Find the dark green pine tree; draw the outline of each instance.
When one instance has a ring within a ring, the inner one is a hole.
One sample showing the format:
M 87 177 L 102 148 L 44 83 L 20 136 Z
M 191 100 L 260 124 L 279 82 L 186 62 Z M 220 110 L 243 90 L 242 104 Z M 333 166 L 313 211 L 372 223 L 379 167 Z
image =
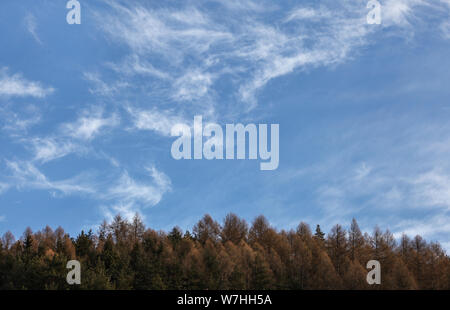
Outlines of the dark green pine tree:
M 174 227 L 170 233 L 169 232 L 168 238 L 172 244 L 173 248 L 175 249 L 183 237 L 181 230 L 179 227 Z
M 318 226 L 317 224 L 316 228 L 315 233 L 314 235 L 316 239 L 323 242 L 325 240 L 324 236 L 325 238 L 325 233 L 322 232 L 319 224 Z
M 82 230 L 80 235 L 77 238 L 74 243 L 77 257 L 84 257 L 88 255 L 91 250 L 93 246 L 92 236 L 93 234 L 91 230 L 86 234 L 83 230 Z

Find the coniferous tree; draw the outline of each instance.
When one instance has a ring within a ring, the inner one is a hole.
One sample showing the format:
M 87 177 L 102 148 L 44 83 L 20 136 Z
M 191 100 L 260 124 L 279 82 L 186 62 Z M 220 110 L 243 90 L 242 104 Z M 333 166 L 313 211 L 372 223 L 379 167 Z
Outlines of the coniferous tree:
M 318 225 L 313 237 L 307 223 L 301 223 L 295 231 L 278 231 L 270 225 L 265 217 L 259 216 L 253 222 L 249 232 L 245 221 L 230 213 L 225 219 L 223 228 L 207 214 L 194 226 L 194 237 L 187 231 L 183 236 L 180 228 L 176 227 L 168 233 L 146 229 L 140 217 L 136 215 L 130 222 L 120 216 L 116 216 L 111 223 L 104 222 L 97 233 L 83 231 L 74 239 L 60 227 L 54 231 L 48 226 L 34 233 L 28 227 L 18 242 L 11 233 L 5 233 L 0 241 L 0 289 L 450 289 L 450 259 L 438 243 L 428 243 L 420 236 L 411 239 L 404 234 L 397 243 L 392 233 L 376 227 L 371 235 L 361 232 L 354 219 L 347 233 L 341 225 L 334 226 L 326 238 Z M 82 270 L 82 285 L 70 287 L 65 281 L 67 260 L 79 259 Z M 365 279 L 367 272 L 364 265 L 374 258 L 381 263 L 382 285 L 369 286 Z
M 193 231 L 194 235 L 197 240 L 203 244 L 205 244 L 207 240 L 212 240 L 210 241 L 216 242 L 219 240 L 221 228 L 219 224 L 214 220 L 213 220 L 211 216 L 207 214 L 194 226 Z
M 223 242 L 230 241 L 237 245 L 241 240 L 246 240 L 248 231 L 248 226 L 245 220 L 240 219 L 236 214 L 230 213 L 225 218 L 223 227 L 221 233 L 221 238 Z
M 317 225 L 316 228 L 314 236 L 318 241 L 323 242 L 325 241 L 325 233 L 323 233 L 320 227 L 320 225 Z
M 326 242 L 329 255 L 335 267 L 337 273 L 342 276 L 344 272 L 345 265 L 347 262 L 347 256 L 348 244 L 346 236 L 346 231 L 338 224 L 333 227 L 331 231 L 328 235 Z
M 364 244 L 364 238 L 356 221 L 353 217 L 349 233 L 349 242 L 350 258 L 352 261 L 357 260 L 361 263 L 362 253 L 361 254 Z

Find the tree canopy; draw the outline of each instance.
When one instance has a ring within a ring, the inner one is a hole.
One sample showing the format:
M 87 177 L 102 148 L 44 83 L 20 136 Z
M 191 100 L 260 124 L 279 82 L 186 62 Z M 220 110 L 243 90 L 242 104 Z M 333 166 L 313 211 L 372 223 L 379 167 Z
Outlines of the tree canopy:
M 54 231 L 48 226 L 37 233 L 28 228 L 17 242 L 11 232 L 6 232 L 0 240 L 0 289 L 198 289 L 435 289 L 450 289 L 450 259 L 438 243 L 429 243 L 420 236 L 410 237 L 403 235 L 397 243 L 391 232 L 376 227 L 372 233 L 362 233 L 356 221 L 351 222 L 347 231 L 342 225 L 336 225 L 326 235 L 317 224 L 314 235 L 307 223 L 300 222 L 296 230 L 276 230 L 264 216 L 259 216 L 249 225 L 235 214 L 227 214 L 222 225 L 207 214 L 193 227 L 193 231 L 183 233 L 179 227 L 174 227 L 170 232 L 158 231 L 146 227 L 138 214 L 130 222 L 118 215 L 109 224 L 105 221 L 100 225 L 98 231 L 81 231 L 76 237 L 72 237 L 59 227 Z M 74 259 L 81 261 L 81 285 L 70 286 L 66 282 L 67 262 Z M 367 272 L 366 265 L 369 260 L 378 260 L 381 265 L 382 281 L 380 285 L 368 285 L 366 281 Z

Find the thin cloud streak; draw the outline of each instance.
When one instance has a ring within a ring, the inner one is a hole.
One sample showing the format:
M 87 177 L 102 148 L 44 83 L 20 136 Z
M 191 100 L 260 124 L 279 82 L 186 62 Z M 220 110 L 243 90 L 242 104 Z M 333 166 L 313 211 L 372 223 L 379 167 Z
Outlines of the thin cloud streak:
M 20 74 L 9 75 L 7 67 L 0 70 L 0 96 L 13 97 L 27 97 L 44 98 L 54 92 L 54 88 L 46 88 L 39 82 L 29 81 Z
M 37 33 L 37 24 L 36 19 L 33 14 L 28 13 L 24 20 L 27 30 L 32 36 L 37 43 L 42 44 L 42 42 Z

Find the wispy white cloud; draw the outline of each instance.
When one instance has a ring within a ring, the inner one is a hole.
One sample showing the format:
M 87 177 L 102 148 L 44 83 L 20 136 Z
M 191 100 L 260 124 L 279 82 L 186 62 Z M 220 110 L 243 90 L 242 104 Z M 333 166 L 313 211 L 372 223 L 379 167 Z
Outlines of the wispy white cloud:
M 372 168 L 365 163 L 363 163 L 358 167 L 356 168 L 355 175 L 355 179 L 357 180 L 361 180 L 365 178 L 371 173 L 372 169 Z
M 155 184 L 150 184 L 140 183 L 131 178 L 127 172 L 124 172 L 115 186 L 111 187 L 108 191 L 108 195 L 112 198 L 125 202 L 136 202 L 151 206 L 155 205 L 160 202 L 163 194 L 171 188 L 171 184 L 169 179 L 166 175 L 152 167 L 146 168 L 147 174 L 148 172 Z
M 277 7 L 272 1 L 260 0 L 261 1 L 247 0 L 244 1 L 240 0 L 232 0 L 226 1 L 216 0 L 212 0 L 218 3 L 229 10 L 243 12 L 259 12 L 274 11 Z
M 415 189 L 411 198 L 415 200 L 415 204 L 421 206 L 437 206 L 447 208 L 445 209 L 450 210 L 450 177 L 448 174 L 441 172 L 437 170 L 433 170 L 419 175 L 415 178 L 409 181 L 410 183 Z
M 233 75 L 233 81 L 240 84 L 237 95 L 247 106 L 244 110 L 249 111 L 257 105 L 257 92 L 273 79 L 293 72 L 297 69 L 338 63 L 348 58 L 354 48 L 363 44 L 367 35 L 370 31 L 365 22 L 365 6 L 355 5 L 343 13 L 329 10 L 322 6 L 316 7 L 296 7 L 277 22 L 270 24 L 262 23 L 258 17 L 262 17 L 265 11 L 262 4 L 250 1 L 243 2 L 227 2 L 223 15 L 230 14 L 225 24 L 223 17 L 203 9 L 195 8 L 189 5 L 180 9 L 149 9 L 143 6 L 132 7 L 112 2 L 113 14 L 99 14 L 102 29 L 113 39 L 128 46 L 132 56 L 125 61 L 126 65 L 118 65 L 123 73 L 149 74 L 166 80 L 175 91 L 169 96 L 176 102 L 185 101 L 213 100 L 207 95 L 212 93 L 216 82 L 228 75 Z M 304 27 L 296 24 L 299 20 L 310 19 L 318 16 L 323 20 L 320 27 Z M 159 59 L 157 67 L 146 59 Z M 235 10 L 242 10 L 242 15 L 236 16 Z
M 353 170 L 347 168 L 343 170 L 339 169 L 327 168 L 328 172 L 321 176 L 321 184 L 315 193 L 318 205 L 324 214 L 321 218 L 322 223 L 329 225 L 339 222 L 344 222 L 355 216 L 367 223 L 368 217 L 372 216 L 371 222 L 379 220 L 379 224 L 389 225 L 398 237 L 403 233 L 411 235 L 420 234 L 425 237 L 448 235 L 450 227 L 447 223 L 450 215 L 450 172 L 437 169 L 428 170 L 424 172 L 395 170 L 385 166 L 376 166 L 362 163 Z M 314 170 L 313 174 L 320 175 L 324 171 Z M 416 214 L 424 214 L 421 219 L 417 219 Z M 416 170 L 422 170 L 418 166 Z
M 117 115 L 113 114 L 109 117 L 104 117 L 102 111 L 97 109 L 96 111 L 84 111 L 82 115 L 74 122 L 70 122 L 60 125 L 58 130 L 52 135 L 43 137 L 21 138 L 26 148 L 31 149 L 33 156 L 30 162 L 39 163 L 45 163 L 65 157 L 71 154 L 88 154 L 91 150 L 87 144 L 92 140 L 101 134 L 107 129 L 117 126 L 120 121 Z
M 92 84 L 92 87 L 89 89 L 91 93 L 96 94 L 103 96 L 112 96 L 116 94 L 125 88 L 129 87 L 128 82 L 118 81 L 110 83 L 104 82 L 101 78 L 99 73 L 85 72 L 83 77 Z
M 2 215 L 1 217 L 0 215 L 0 222 L 4 222 L 6 220 L 6 216 Z
M 202 72 L 197 69 L 191 70 L 193 71 L 188 71 L 182 76 L 175 81 L 174 85 L 175 93 L 171 96 L 177 101 L 190 101 L 202 99 L 205 99 L 205 97 L 208 93 L 213 83 L 213 78 L 212 74 L 206 72 Z
M 101 109 L 90 110 L 86 110 L 73 122 L 62 123 L 53 135 L 41 137 L 23 138 L 19 140 L 24 142 L 25 146 L 33 152 L 32 162 L 46 163 L 72 154 L 88 154 L 90 151 L 88 143 L 103 133 L 108 129 L 115 127 L 120 123 L 119 117 L 115 114 L 105 118 Z
M 426 7 L 432 7 L 438 2 L 427 0 L 385 0 L 382 4 L 382 10 L 383 26 L 392 26 L 411 27 L 414 23 L 418 21 L 419 17 L 419 9 Z
M 32 127 L 38 124 L 42 120 L 39 110 L 33 107 L 32 107 L 27 111 L 21 111 L 21 114 L 5 109 L 0 109 L 0 115 L 4 124 L 2 129 L 8 132 L 12 135 L 19 135 L 24 134 Z
M 169 73 L 156 69 L 152 64 L 144 59 L 142 59 L 137 55 L 130 55 L 121 63 L 117 64 L 113 63 L 106 63 L 109 67 L 118 73 L 129 75 L 138 75 L 153 76 L 165 80 L 171 80 L 171 77 Z M 90 75 L 88 75 L 88 79 L 98 82 L 98 77 Z M 105 86 L 102 87 L 105 88 Z
M 402 28 L 407 31 L 407 35 L 411 36 L 425 29 L 431 31 L 435 31 L 436 28 L 440 28 L 443 37 L 447 39 L 450 37 L 450 27 L 448 24 L 448 18 L 446 18 L 450 13 L 450 2 L 447 0 L 434 1 L 436 0 L 386 0 L 382 2 L 382 24 L 383 28 L 391 27 L 393 26 Z M 404 36 L 405 32 L 402 33 Z
M 105 205 L 100 206 L 100 212 L 101 210 L 103 216 L 107 221 L 111 222 L 117 214 L 119 214 L 124 218 L 129 221 L 133 218 L 136 213 L 141 214 L 142 216 L 141 210 L 140 208 L 132 203 L 125 203 L 119 202 L 117 203 L 109 206 Z
M 98 13 L 101 28 L 114 40 L 129 47 L 131 57 L 124 72 L 151 75 L 167 82 L 174 91 L 169 96 L 174 102 L 187 101 L 212 100 L 206 95 L 213 93 L 217 84 L 227 76 L 231 76 L 235 94 L 244 104 L 242 108 L 244 112 L 252 110 L 257 104 L 258 93 L 276 78 L 302 70 L 323 66 L 331 66 L 350 60 L 360 48 L 376 40 L 371 34 L 384 30 L 394 33 L 407 31 L 414 32 L 413 25 L 421 26 L 422 17 L 421 8 L 442 10 L 443 6 L 428 0 L 390 0 L 382 1 L 383 22 L 379 28 L 367 24 L 366 19 L 367 12 L 366 3 L 356 2 L 352 0 L 344 0 L 294 5 L 287 12 L 281 12 L 277 5 L 267 6 L 268 2 L 242 1 L 219 2 L 225 8 L 218 14 L 213 10 L 197 7 L 190 3 L 180 8 L 149 8 L 143 5 L 132 6 L 114 1 L 110 2 L 112 10 L 110 14 Z M 266 22 L 267 14 L 271 14 L 271 22 Z M 442 30 L 447 29 L 443 23 Z M 278 17 L 274 19 L 274 11 Z
M 27 14 L 24 20 L 27 31 L 29 32 L 37 43 L 42 44 L 42 43 L 37 33 L 37 24 L 36 19 L 31 13 Z
M 113 7 L 115 10 L 114 14 L 100 14 L 99 17 L 104 21 L 102 24 L 103 29 L 113 38 L 128 45 L 137 54 L 157 53 L 171 61 L 180 61 L 184 54 L 188 51 L 199 53 L 208 51 L 212 45 L 217 44 L 222 41 L 232 39 L 232 35 L 222 29 L 220 25 L 212 23 L 207 15 L 194 8 L 189 8 L 185 10 L 174 11 L 163 9 L 156 11 L 140 6 L 128 7 L 114 3 Z
M 70 141 L 49 137 L 44 138 L 33 138 L 28 141 L 31 145 L 34 153 L 33 161 L 38 161 L 43 163 L 55 160 L 56 159 L 64 157 L 74 152 L 78 152 L 82 150 L 82 147 Z
M 340 64 L 350 59 L 364 46 L 377 39 L 369 36 L 378 30 L 386 31 L 390 28 L 405 28 L 410 31 L 420 17 L 418 7 L 431 7 L 431 0 L 383 0 L 383 24 L 379 27 L 368 26 L 365 19 L 367 11 L 366 2 L 344 1 L 324 1 L 328 6 L 312 3 L 307 6 L 297 3 L 286 12 L 277 11 L 277 5 L 267 6 L 268 1 L 216 1 L 221 7 L 220 13 L 209 11 L 207 6 L 196 6 L 191 2 L 178 9 L 160 6 L 153 8 L 143 5 L 134 6 L 126 2 L 109 1 L 112 10 L 99 12 L 100 26 L 110 39 L 129 49 L 128 55 L 114 63 L 107 62 L 105 67 L 114 72 L 116 80 L 98 71 L 84 73 L 93 95 L 112 97 L 119 96 L 133 98 L 126 110 L 131 117 L 134 129 L 149 130 L 168 137 L 173 124 L 189 123 L 192 115 L 200 109 L 214 116 L 216 88 L 230 90 L 232 101 L 222 100 L 221 105 L 237 105 L 230 108 L 219 106 L 225 111 L 242 108 L 246 112 L 257 106 L 259 93 L 275 79 L 295 72 Z M 9 164 L 14 180 L 22 186 L 65 193 L 87 193 L 83 189 L 89 185 L 90 194 L 110 205 L 105 212 L 118 211 L 131 215 L 145 205 L 156 205 L 170 188 L 170 179 L 154 168 L 148 169 L 150 179 L 136 179 L 127 171 L 123 172 L 112 186 L 95 186 L 83 178 L 64 180 L 60 182 L 51 181 L 43 174 L 39 165 L 77 152 L 104 132 L 123 122 L 116 116 L 88 111 L 75 120 L 58 126 L 59 131 L 49 137 L 28 139 L 34 157 L 28 162 L 14 162 Z M 421 173 L 394 173 L 387 167 L 368 160 L 346 171 L 339 171 L 325 181 L 316 193 L 320 205 L 327 206 L 330 219 L 351 213 L 363 199 L 364 207 L 382 205 L 386 208 L 402 205 L 444 209 L 450 205 L 448 177 L 445 170 L 422 169 Z M 43 98 L 53 92 L 53 88 L 45 88 L 38 82 L 28 81 L 20 75 L 9 75 L 6 70 L 0 71 L 0 95 Z M 20 117 L 7 126 L 26 129 L 33 124 L 33 120 Z M 105 156 L 117 170 L 121 164 L 111 157 Z M 30 23 L 30 33 L 38 38 L 35 23 Z M 134 96 L 136 88 L 142 87 L 145 96 Z M 447 24 L 443 21 L 441 29 L 444 35 L 448 35 Z M 110 199 L 101 192 L 109 193 Z M 372 193 L 381 193 L 374 198 Z M 199 102 L 205 102 L 205 106 L 200 106 Z M 143 102 L 150 98 L 152 102 Z
M 450 39 L 450 21 L 446 21 L 448 22 L 444 22 L 441 24 L 441 28 L 442 34 L 445 39 Z
M 144 208 L 155 206 L 160 202 L 164 194 L 171 190 L 171 182 L 168 176 L 158 170 L 153 166 L 145 168 L 145 170 L 151 178 L 150 182 L 139 182 L 132 178 L 126 170 L 123 173 L 115 185 L 111 186 L 107 191 L 103 199 L 115 201 L 109 206 L 102 205 L 101 209 L 106 217 L 112 217 L 113 214 L 119 213 L 129 219 L 133 217 L 136 212 L 141 213 Z
M 166 136 L 170 136 L 172 127 L 176 124 L 187 123 L 183 117 L 176 115 L 176 113 L 172 111 L 167 111 L 159 110 L 155 108 L 148 110 L 139 109 L 130 107 L 128 107 L 127 110 L 130 114 L 132 116 L 134 128 L 141 130 L 149 130 L 154 131 L 161 135 Z
M 425 238 L 431 238 L 435 237 L 437 232 L 440 234 L 447 236 L 450 232 L 450 214 L 443 212 L 439 214 L 423 218 L 419 220 L 415 219 L 401 220 L 393 227 L 394 231 L 394 235 L 397 239 L 404 233 L 410 236 L 420 235 Z M 442 244 L 447 250 L 450 249 L 446 244 Z
M 146 173 L 145 178 L 139 181 L 130 176 L 128 171 L 124 170 L 118 178 L 116 174 L 109 174 L 110 181 L 105 182 L 104 178 L 100 179 L 92 173 L 82 173 L 74 177 L 56 181 L 50 180 L 42 171 L 38 169 L 34 163 L 27 161 L 6 161 L 6 165 L 11 174 L 6 176 L 10 184 L 0 183 L 0 194 L 12 187 L 20 190 L 25 189 L 42 190 L 50 192 L 53 196 L 84 195 L 101 202 L 101 209 L 105 216 L 119 212 L 123 215 L 131 216 L 138 212 L 140 213 L 143 209 L 157 205 L 162 199 L 164 194 L 171 190 L 171 180 L 167 175 L 157 169 L 153 166 L 149 166 L 144 169 Z
M 380 167 L 376 170 L 364 163 L 355 168 L 354 172 L 342 172 L 332 180 L 330 180 L 318 189 L 317 193 L 320 204 L 328 208 L 332 205 L 338 212 L 347 209 L 352 212 L 359 208 L 397 209 L 408 210 L 421 210 L 425 208 L 436 210 L 441 209 L 446 210 L 450 210 L 450 177 L 445 173 L 433 170 L 422 173 L 412 174 L 410 173 L 403 175 L 397 171 L 396 175 L 388 170 Z
M 1 183 L 0 181 L 0 194 L 2 194 L 7 191 L 10 187 L 11 186 L 5 183 Z
M 19 74 L 9 75 L 7 67 L 0 70 L 0 96 L 15 97 L 30 97 L 43 98 L 54 92 L 54 89 L 50 87 L 46 88 L 39 82 L 29 81 L 21 76 L 23 75 Z
M 25 188 L 45 190 L 66 195 L 77 193 L 91 194 L 94 192 L 92 184 L 88 184 L 85 180 L 84 176 L 81 175 L 73 178 L 57 181 L 50 181 L 33 163 L 24 161 L 23 162 L 15 161 L 7 161 L 6 163 L 8 168 L 12 173 L 11 178 L 15 187 L 20 188 Z
M 285 22 L 290 22 L 288 21 L 296 20 L 313 19 L 326 18 L 331 16 L 331 14 L 327 9 L 323 8 L 319 9 L 315 9 L 310 7 L 301 7 L 293 10 L 289 13 L 285 20 Z
M 139 88 L 156 96 L 161 97 L 163 101 L 170 101 L 178 103 L 187 103 L 191 105 L 180 107 L 186 111 L 199 112 L 210 115 L 214 114 L 212 91 L 215 80 L 215 73 L 208 69 L 216 63 L 207 56 L 214 49 L 219 48 L 223 45 L 229 46 L 234 39 L 232 35 L 225 26 L 214 22 L 211 16 L 198 8 L 188 6 L 181 10 L 164 8 L 160 9 L 152 9 L 139 5 L 120 4 L 112 0 L 110 13 L 98 12 L 99 25 L 111 39 L 130 48 L 130 54 L 120 62 L 114 64 L 110 62 L 105 64 L 118 73 L 118 81 L 139 76 L 144 78 L 139 80 Z M 103 89 L 103 93 L 111 93 L 109 86 L 100 84 L 99 89 Z M 133 87 L 137 88 L 136 83 L 129 83 Z M 158 85 L 152 84 L 156 78 Z M 133 97 L 134 89 L 129 92 Z M 91 76 L 92 81 L 96 80 Z
M 85 140 L 88 141 L 93 139 L 102 132 L 105 128 L 111 128 L 117 126 L 120 122 L 119 117 L 115 114 L 113 114 L 109 117 L 103 117 L 103 111 L 84 111 L 82 116 L 78 118 L 75 122 L 62 125 L 62 132 L 68 136 L 81 140 Z

